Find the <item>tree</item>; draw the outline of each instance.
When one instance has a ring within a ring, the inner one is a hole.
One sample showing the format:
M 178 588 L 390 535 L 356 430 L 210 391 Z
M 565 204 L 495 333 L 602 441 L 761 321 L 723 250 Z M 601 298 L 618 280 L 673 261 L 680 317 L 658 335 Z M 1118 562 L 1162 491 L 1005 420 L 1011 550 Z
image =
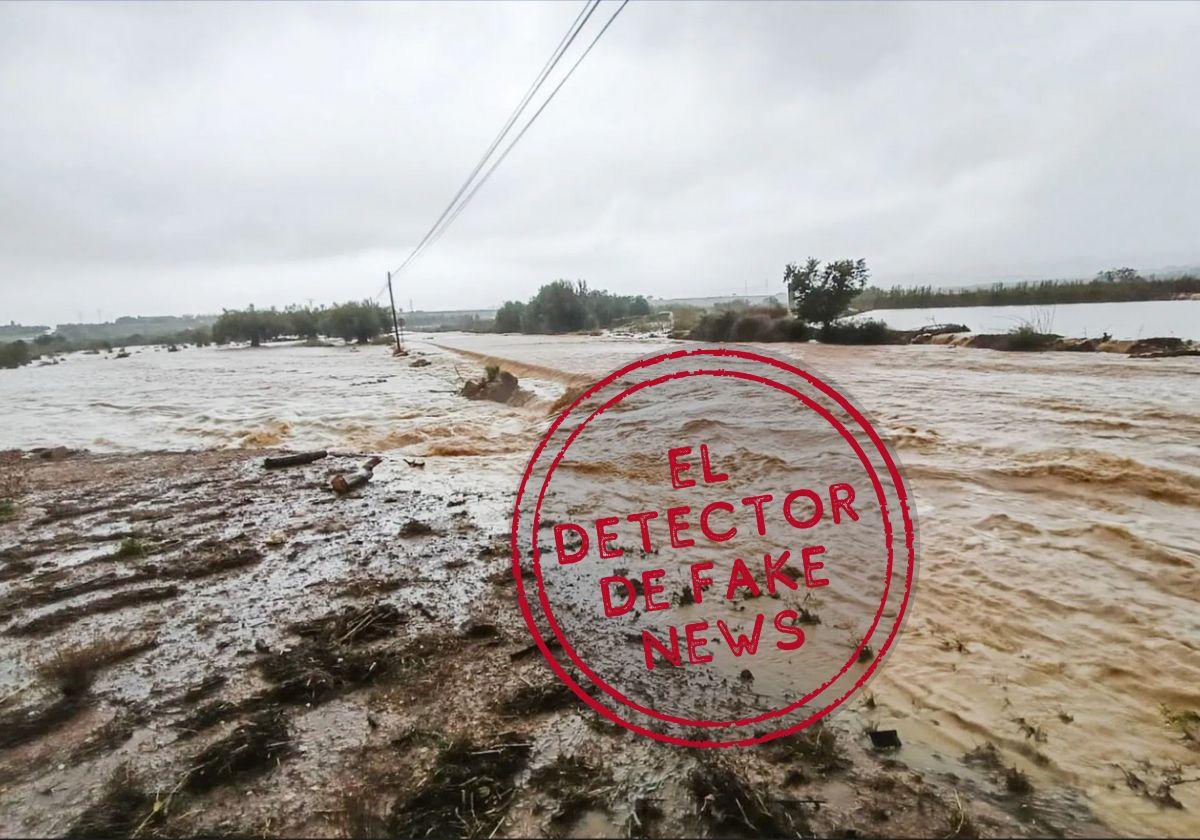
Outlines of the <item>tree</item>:
M 621 319 L 647 315 L 651 312 L 649 302 L 642 296 L 616 295 L 602 290 L 590 290 L 585 281 L 558 280 L 542 286 L 526 305 L 516 301 L 506 301 L 497 312 L 492 328 L 498 332 L 557 333 L 609 327 Z
M 587 291 L 586 284 L 581 281 L 575 285 L 566 280 L 557 280 L 552 283 L 542 286 L 526 307 L 526 317 L 523 324 L 524 332 L 560 333 L 584 329 L 587 325 L 587 312 L 584 301 Z
M 284 316 L 273 308 L 268 310 L 258 310 L 252 305 L 245 310 L 224 310 L 212 328 L 213 340 L 220 345 L 232 341 L 249 341 L 252 347 L 259 347 L 263 341 L 272 340 L 288 332 Z
M 301 338 L 314 339 L 319 335 L 320 325 L 320 310 L 315 310 L 310 307 L 301 307 L 297 305 L 292 305 L 284 309 L 284 315 L 287 319 L 289 332 Z
M 856 295 L 863 290 L 869 276 L 865 261 L 847 259 L 826 263 L 823 267 L 817 259 L 809 258 L 802 268 L 793 263 L 786 266 L 784 279 L 787 286 L 792 309 L 799 318 L 811 323 L 818 323 L 827 326 L 843 315 Z
M 494 331 L 503 333 L 520 332 L 522 328 L 526 305 L 518 301 L 506 301 L 496 313 L 494 321 Z
M 359 344 L 367 344 L 373 338 L 391 327 L 390 316 L 384 308 L 368 300 L 337 304 L 323 311 L 321 322 L 323 332 L 327 335 L 339 337 L 348 343 L 353 341 Z

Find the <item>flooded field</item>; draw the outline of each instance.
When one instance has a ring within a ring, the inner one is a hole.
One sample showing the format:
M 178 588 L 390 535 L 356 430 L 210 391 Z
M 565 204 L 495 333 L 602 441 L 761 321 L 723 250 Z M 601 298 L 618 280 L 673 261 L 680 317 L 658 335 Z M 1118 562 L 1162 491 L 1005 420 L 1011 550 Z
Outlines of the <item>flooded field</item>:
M 1200 340 L 1200 300 L 1160 301 L 1106 302 L 1048 305 L 1028 305 L 933 307 L 906 309 L 884 309 L 861 313 L 857 319 L 881 319 L 894 329 L 908 330 L 939 323 L 957 323 L 966 325 L 972 332 L 1003 333 L 1028 324 L 1039 330 L 1071 337 L 1097 337 L 1107 333 L 1116 339 L 1136 339 L 1163 336 Z
M 378 830 L 413 833 L 459 819 L 462 753 L 487 756 L 492 780 L 471 816 L 473 833 L 680 834 L 857 830 L 863 833 L 1196 834 L 1200 829 L 1200 689 L 1200 366 L 1194 358 L 1140 360 L 1105 354 L 1010 354 L 931 346 L 859 348 L 772 344 L 771 348 L 836 379 L 890 439 L 901 460 L 921 523 L 921 576 L 902 640 L 862 700 L 798 748 L 699 755 L 613 732 L 550 679 L 513 604 L 504 539 L 514 485 L 556 399 L 566 390 L 669 343 L 615 338 L 443 335 L 414 341 L 429 366 L 414 368 L 378 348 L 144 349 L 127 359 L 74 355 L 59 365 L 0 372 L 0 397 L 6 405 L 0 448 L 64 446 L 102 454 L 19 459 L 27 489 L 17 520 L 0 525 L 0 597 L 6 603 L 0 688 L 6 742 L 0 747 L 0 831 L 41 836 L 74 828 L 119 772 L 137 775 L 138 815 L 175 793 L 177 805 L 143 832 L 347 833 L 354 814 Z M 488 358 L 500 359 L 529 392 L 517 406 L 463 400 L 455 392 Z M 57 650 L 109 639 L 108 664 L 79 685 L 46 666 Z M 336 499 L 326 489 L 330 470 L 352 468 L 371 452 L 386 458 L 363 493 Z M 262 471 L 259 448 L 331 448 L 335 456 L 291 471 Z M 897 728 L 905 746 L 883 758 L 862 745 L 866 727 Z M 717 792 L 738 788 L 761 805 L 742 820 Z M 373 788 L 355 801 L 344 797 L 347 778 Z M 775 430 L 765 429 L 755 447 L 769 452 Z M 228 757 L 245 749 L 257 759 L 244 767 Z M 602 768 L 579 757 L 609 754 Z

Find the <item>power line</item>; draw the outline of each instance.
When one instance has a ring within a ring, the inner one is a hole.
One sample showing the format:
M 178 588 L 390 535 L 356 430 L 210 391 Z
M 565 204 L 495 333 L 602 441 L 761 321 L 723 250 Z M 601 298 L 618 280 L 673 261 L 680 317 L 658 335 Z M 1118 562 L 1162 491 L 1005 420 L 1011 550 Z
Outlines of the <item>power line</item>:
M 398 274 L 416 257 L 453 209 L 526 108 L 599 5 L 599 0 L 586 0 L 583 7 L 516 107 L 445 209 L 408 256 L 392 274 Z
M 430 244 L 436 242 L 449 227 L 513 149 L 586 57 L 612 24 L 630 0 L 624 0 L 584 51 L 517 135 L 479 181 L 471 190 L 436 234 Z

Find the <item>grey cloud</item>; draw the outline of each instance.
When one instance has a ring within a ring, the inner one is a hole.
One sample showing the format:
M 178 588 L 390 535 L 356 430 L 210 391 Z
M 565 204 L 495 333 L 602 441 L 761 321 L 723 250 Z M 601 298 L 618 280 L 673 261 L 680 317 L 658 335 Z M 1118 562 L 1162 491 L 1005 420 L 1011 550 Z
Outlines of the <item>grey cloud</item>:
M 597 286 L 665 295 L 719 293 L 778 284 L 783 263 L 807 256 L 865 256 L 879 282 L 969 283 L 1001 277 L 1087 273 L 1120 261 L 1146 267 L 1200 261 L 1200 170 L 1197 166 L 1200 7 L 1188 4 L 680 4 L 634 2 L 450 232 L 404 277 L 405 295 L 421 307 L 475 306 L 523 296 L 555 276 L 585 277 Z M 339 5 L 11 4 L 0 8 L 0 319 L 59 321 L 86 315 L 178 311 L 369 295 L 425 231 L 490 139 L 576 12 L 577 4 L 343 4 Z

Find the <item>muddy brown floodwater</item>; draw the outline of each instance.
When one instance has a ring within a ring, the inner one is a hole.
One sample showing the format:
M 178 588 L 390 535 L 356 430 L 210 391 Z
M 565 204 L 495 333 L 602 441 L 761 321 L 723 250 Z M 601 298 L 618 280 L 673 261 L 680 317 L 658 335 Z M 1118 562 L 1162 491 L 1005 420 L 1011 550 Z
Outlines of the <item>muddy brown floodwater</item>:
M 378 348 L 146 351 L 122 360 L 76 356 L 55 367 L 0 372 L 5 408 L 3 480 L 17 497 L 0 540 L 0 834 L 379 834 L 621 836 L 834 834 L 1200 834 L 1200 610 L 1200 364 L 1194 358 L 1139 360 L 1093 354 L 1021 355 L 942 347 L 844 348 L 772 345 L 843 385 L 898 450 L 920 516 L 922 570 L 902 641 L 865 695 L 819 730 L 752 750 L 700 751 L 666 747 L 607 725 L 557 683 L 535 651 L 514 602 L 506 539 L 515 481 L 560 394 L 664 343 L 627 339 L 441 335 L 416 342 L 431 365 L 413 369 Z M 501 358 L 529 390 L 521 406 L 469 403 L 452 392 L 487 357 Z M 259 446 L 332 448 L 331 458 L 294 468 L 264 471 Z M 374 453 L 385 458 L 366 487 L 344 498 L 327 491 L 330 471 L 352 469 Z M 868 728 L 897 729 L 904 746 L 886 754 L 870 749 Z M 28 450 L 49 445 L 91 450 L 41 457 Z

